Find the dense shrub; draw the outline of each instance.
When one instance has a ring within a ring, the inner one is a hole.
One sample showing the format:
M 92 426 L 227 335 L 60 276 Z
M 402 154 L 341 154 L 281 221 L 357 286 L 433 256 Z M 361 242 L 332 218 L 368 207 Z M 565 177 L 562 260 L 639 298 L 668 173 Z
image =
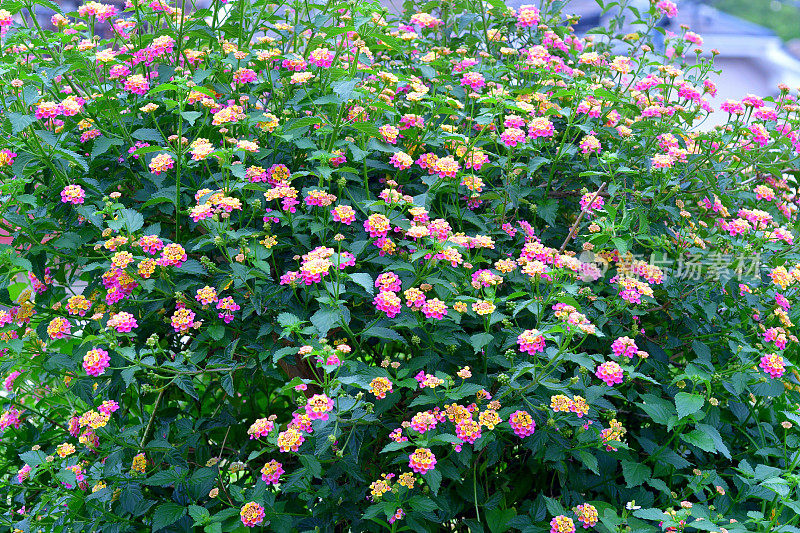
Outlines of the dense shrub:
M 777 99 L 752 97 L 722 105 L 723 127 L 702 132 L 715 88 L 696 33 L 665 34 L 656 24 L 676 7 L 662 0 L 645 11 L 609 5 L 609 24 L 577 37 L 561 2 L 512 11 L 498 1 L 460 0 L 408 7 L 409 19 L 396 21 L 373 3 L 277 6 L 261 1 L 215 2 L 209 11 L 136 0 L 122 13 L 94 1 L 53 19 L 55 31 L 44 30 L 30 14 L 51 4 L 2 0 L 2 30 L 2 225 L 13 241 L 2 250 L 0 371 L 5 379 L 0 444 L 2 523 L 17 531 L 244 531 L 253 526 L 272 531 L 573 531 L 583 525 L 602 531 L 798 531 L 798 375 L 790 363 L 796 353 L 794 293 L 800 279 L 792 169 L 800 149 L 796 97 L 783 87 Z M 114 24 L 113 39 L 95 37 L 100 23 Z

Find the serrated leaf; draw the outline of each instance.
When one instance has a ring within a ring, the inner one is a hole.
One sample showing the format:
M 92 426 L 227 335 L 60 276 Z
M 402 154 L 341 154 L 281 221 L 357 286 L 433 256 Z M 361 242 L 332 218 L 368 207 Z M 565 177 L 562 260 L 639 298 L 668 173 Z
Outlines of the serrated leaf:
M 12 134 L 16 134 L 20 132 L 26 128 L 30 125 L 36 122 L 35 117 L 15 112 L 8 112 L 7 115 L 11 124 L 12 128 Z
M 188 509 L 188 513 L 194 521 L 196 525 L 201 525 L 207 523 L 210 517 L 209 510 L 203 507 L 196 505 L 190 505 Z
M 285 328 L 295 326 L 303 322 L 295 315 L 290 313 L 285 312 L 278 314 L 277 319 L 279 325 Z
M 696 427 L 710 437 L 714 443 L 715 449 L 728 459 L 732 458 L 730 452 L 721 435 L 717 429 L 707 424 L 698 423 Z
M 336 82 L 331 85 L 335 93 L 341 98 L 343 102 L 346 102 L 353 98 L 356 85 L 358 84 L 358 80 L 352 79 L 353 80 L 348 80 Z
M 643 464 L 637 462 L 627 461 L 622 461 L 623 476 L 626 482 L 626 486 L 630 488 L 641 485 L 643 482 L 651 477 L 651 472 L 650 468 Z
M 92 160 L 103 154 L 112 146 L 118 146 L 122 145 L 122 141 L 119 139 L 115 139 L 102 136 L 94 141 L 94 142 L 91 154 Z
M 703 396 L 698 394 L 679 392 L 675 397 L 675 403 L 679 420 L 682 419 L 699 411 L 705 403 Z
M 407 441 L 402 442 L 392 441 L 385 446 L 380 452 L 383 453 L 395 451 L 411 446 L 412 444 L 411 442 Z
M 370 295 L 374 294 L 375 287 L 374 286 L 374 282 L 371 276 L 367 273 L 353 273 L 348 276 L 356 283 L 363 287 Z
M 131 133 L 131 137 L 135 139 L 142 141 L 151 141 L 159 143 L 163 143 L 163 139 L 160 132 L 158 130 L 150 128 L 141 128 Z
M 712 453 L 716 451 L 714 440 L 704 432 L 698 429 L 696 429 L 686 434 L 682 434 L 680 438 L 687 443 L 696 446 L 704 451 Z
M 599 475 L 598 459 L 593 455 L 588 452 L 584 451 L 580 451 L 579 454 L 580 459 L 584 466 L 586 467 L 594 473 Z
M 157 472 L 144 481 L 144 485 L 157 486 L 166 486 L 174 484 L 182 478 L 180 471 L 173 469 Z
M 646 509 L 639 509 L 634 511 L 633 515 L 639 518 L 647 520 L 654 520 L 661 521 L 668 520 L 671 518 L 659 509 L 651 508 Z
M 508 524 L 517 514 L 516 510 L 512 508 L 504 509 L 494 508 L 496 509 L 491 509 L 486 512 L 487 523 L 491 533 L 502 533 L 508 530 L 509 528 Z
M 163 503 L 156 508 L 153 517 L 153 522 L 152 527 L 153 531 L 157 531 L 166 527 L 174 523 L 187 514 L 187 508 L 181 505 L 175 503 L 167 502 L 168 503 Z
M 362 335 L 369 338 L 381 338 L 396 341 L 404 341 L 404 338 L 400 334 L 393 330 L 383 327 L 373 326 L 368 330 L 363 332 Z
M 123 209 L 122 214 L 127 230 L 128 228 L 129 233 L 133 233 L 141 229 L 144 225 L 144 217 L 138 212 L 134 210 L 130 209 Z
M 330 329 L 334 327 L 338 323 L 342 313 L 337 309 L 323 308 L 317 311 L 310 319 L 312 323 L 320 334 L 320 337 L 325 337 Z
M 432 493 L 435 495 L 437 495 L 441 485 L 442 479 L 442 474 L 438 470 L 434 469 L 429 471 L 422 476 L 430 488 Z

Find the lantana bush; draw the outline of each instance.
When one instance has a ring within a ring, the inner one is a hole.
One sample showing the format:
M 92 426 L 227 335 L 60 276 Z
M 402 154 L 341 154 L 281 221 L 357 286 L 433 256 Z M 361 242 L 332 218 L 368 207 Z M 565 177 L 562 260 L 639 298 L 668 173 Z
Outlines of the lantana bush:
M 123 9 L 90 0 L 69 14 L 47 0 L 3 0 L 0 6 L 0 195 L 0 363 L 0 528 L 16 532 L 262 531 L 679 532 L 800 532 L 800 426 L 795 297 L 800 283 L 795 180 L 800 141 L 797 94 L 783 85 L 767 98 L 753 95 L 712 108 L 714 55 L 688 27 L 666 32 L 659 22 L 678 13 L 670 0 L 636 8 L 624 1 L 602 6 L 604 26 L 579 33 L 563 1 L 510 9 L 498 0 L 450 0 L 406 5 L 399 17 L 370 1 L 275 4 L 262 0 L 214 0 L 206 10 L 187 2 L 132 0 Z M 39 21 L 43 9 L 56 11 L 46 29 Z

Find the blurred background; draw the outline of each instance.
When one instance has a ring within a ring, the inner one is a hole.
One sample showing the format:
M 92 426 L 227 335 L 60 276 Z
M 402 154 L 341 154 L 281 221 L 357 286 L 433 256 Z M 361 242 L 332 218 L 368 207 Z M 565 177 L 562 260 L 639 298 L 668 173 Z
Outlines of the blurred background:
M 723 73 L 712 78 L 718 86 L 718 93 L 711 103 L 716 108 L 727 99 L 740 99 L 749 93 L 764 97 L 777 95 L 777 84 L 784 83 L 796 90 L 800 85 L 800 0 L 677 0 L 678 16 L 672 19 L 664 19 L 661 24 L 667 31 L 680 32 L 680 26 L 685 25 L 703 38 L 703 55 L 708 56 L 713 48 L 719 51 L 715 64 Z M 584 31 L 603 22 L 600 9 L 594 0 L 571 0 L 565 10 L 582 16 L 578 30 Z M 55 0 L 66 12 L 75 11 L 82 2 L 78 0 Z M 404 0 L 380 0 L 389 10 L 398 13 Z M 517 9 L 524 4 L 538 4 L 538 0 L 506 0 L 507 5 Z M 49 26 L 51 14 L 43 11 L 40 16 L 42 25 Z M 105 3 L 124 8 L 124 0 L 100 0 Z M 98 25 L 98 34 L 110 33 L 109 28 Z M 197 0 L 201 7 L 208 6 L 212 0 Z M 642 8 L 647 8 L 647 0 L 637 0 L 643 3 Z M 723 114 L 715 120 L 724 121 Z

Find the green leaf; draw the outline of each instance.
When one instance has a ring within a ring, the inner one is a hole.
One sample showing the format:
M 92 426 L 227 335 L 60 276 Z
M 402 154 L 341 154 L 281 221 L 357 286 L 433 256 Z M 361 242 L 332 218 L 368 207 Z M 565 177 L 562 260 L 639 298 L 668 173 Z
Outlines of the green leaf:
M 181 117 L 188 121 L 190 125 L 194 125 L 195 121 L 203 114 L 201 112 L 193 111 L 185 111 L 180 113 Z
M 685 441 L 686 443 L 691 444 L 707 452 L 711 453 L 716 452 L 714 441 L 709 435 L 699 429 L 695 429 L 689 433 L 681 435 L 681 439 Z
M 486 511 L 487 523 L 491 533 L 503 533 L 509 529 L 508 523 L 515 517 L 517 513 L 515 509 L 512 508 L 508 509 L 499 509 L 497 508 Z
M 698 412 L 703 406 L 705 401 L 702 395 L 691 393 L 680 392 L 675 397 L 675 403 L 679 419 L 682 419 Z
M 634 511 L 633 515 L 639 518 L 647 520 L 655 520 L 659 521 L 670 520 L 669 516 L 662 512 L 661 510 L 653 508 L 649 508 L 647 509 L 639 509 Z
M 354 95 L 356 85 L 358 84 L 358 80 L 352 79 L 353 80 L 348 80 L 336 82 L 331 85 L 335 93 L 341 98 L 344 103 L 352 99 Z
M 637 404 L 652 420 L 658 424 L 664 425 L 669 427 L 673 420 L 675 420 L 675 409 L 672 403 L 664 399 L 651 394 L 646 394 L 642 396 L 643 402 Z
M 140 128 L 132 133 L 131 136 L 135 139 L 142 141 L 151 141 L 159 143 L 163 143 L 163 138 L 158 130 L 150 128 Z
M 479 352 L 485 347 L 494 339 L 494 335 L 490 333 L 478 333 L 471 336 L 470 341 L 475 353 Z
M 432 500 L 425 496 L 418 495 L 412 498 L 410 502 L 410 508 L 416 511 L 421 512 L 432 512 L 438 508 L 437 504 Z
M 583 465 L 594 473 L 599 475 L 599 471 L 598 460 L 595 456 L 588 452 L 584 451 L 580 451 L 579 454 L 580 459 Z
M 312 323 L 318 331 L 321 337 L 325 337 L 330 329 L 334 327 L 338 323 L 342 313 L 337 309 L 323 308 L 317 311 L 310 319 Z
M 26 464 L 27 464 L 33 468 L 45 462 L 46 462 L 46 455 L 44 452 L 36 450 L 38 451 L 30 451 L 19 454 L 20 459 Z
M 705 344 L 695 339 L 692 342 L 692 347 L 694 351 L 700 358 L 705 360 L 710 361 L 711 357 L 711 351 L 709 347 Z
M 8 116 L 11 123 L 12 129 L 12 134 L 16 134 L 20 132 L 26 128 L 30 125 L 36 122 L 35 117 L 15 112 L 8 112 L 7 116 Z
M 314 477 L 320 477 L 322 472 L 322 467 L 320 462 L 314 457 L 310 455 L 301 455 L 300 458 L 301 463 L 305 466 L 306 470 Z
M 374 282 L 370 274 L 366 273 L 354 273 L 349 275 L 352 280 L 364 288 L 370 295 L 374 294 L 375 287 L 374 286 Z
M 374 326 L 367 330 L 363 332 L 362 331 L 362 335 L 369 338 L 381 338 L 401 342 L 405 340 L 400 334 L 393 330 L 384 327 Z
M 154 486 L 167 486 L 175 483 L 182 478 L 181 472 L 174 469 L 164 471 L 160 471 L 154 474 L 145 480 L 143 484 Z
M 784 498 L 788 496 L 790 492 L 790 488 L 786 480 L 782 478 L 778 477 L 772 477 L 767 479 L 760 483 L 760 485 L 775 492 L 780 496 Z
M 92 159 L 94 159 L 100 155 L 104 153 L 112 146 L 120 146 L 124 143 L 119 139 L 114 139 L 103 136 L 95 140 L 93 146 L 91 154 Z
M 643 464 L 636 462 L 626 461 L 622 461 L 623 476 L 626 482 L 626 486 L 630 488 L 641 485 L 646 480 L 650 478 L 652 474 L 650 468 Z
M 412 443 L 408 441 L 401 442 L 393 441 L 387 444 L 381 451 L 381 453 L 396 451 L 407 447 L 412 445 Z
M 188 509 L 189 514 L 194 521 L 195 525 L 200 525 L 204 524 L 208 522 L 210 518 L 210 514 L 208 510 L 204 507 L 196 505 L 190 505 Z
M 433 494 L 437 495 L 441 484 L 442 478 L 442 474 L 438 470 L 434 469 L 426 473 L 423 477 L 429 486 Z
M 157 531 L 166 527 L 174 523 L 185 515 L 187 514 L 187 508 L 183 506 L 173 503 L 163 503 L 157 507 L 154 513 L 152 527 L 153 531 Z
M 121 212 L 125 222 L 125 225 L 130 233 L 133 233 L 142 228 L 144 224 L 144 217 L 138 212 L 134 210 L 130 209 L 125 209 Z
M 628 250 L 628 244 L 623 238 L 613 237 L 612 241 L 614 245 L 619 251 L 621 255 L 625 255 Z
M 298 325 L 303 322 L 295 315 L 287 312 L 283 312 L 277 316 L 277 320 L 280 326 L 286 328 L 290 328 Z
M 723 440 L 722 437 L 717 429 L 707 424 L 699 423 L 695 427 L 710 437 L 714 443 L 715 449 L 728 459 L 732 458 L 730 452 Z

